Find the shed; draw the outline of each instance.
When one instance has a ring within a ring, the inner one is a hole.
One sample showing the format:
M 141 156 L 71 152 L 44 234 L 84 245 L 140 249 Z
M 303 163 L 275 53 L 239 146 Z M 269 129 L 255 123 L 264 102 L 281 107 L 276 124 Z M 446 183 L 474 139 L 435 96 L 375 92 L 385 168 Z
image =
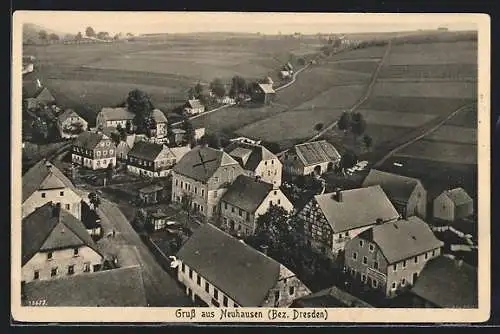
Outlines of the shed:
M 456 188 L 444 191 L 433 200 L 433 218 L 446 221 L 453 221 L 471 216 L 474 211 L 474 205 L 472 199 L 463 188 Z
M 154 204 L 156 203 L 163 198 L 162 193 L 164 189 L 163 186 L 162 186 L 154 184 L 149 186 L 139 189 L 139 200 L 143 202 L 145 204 Z

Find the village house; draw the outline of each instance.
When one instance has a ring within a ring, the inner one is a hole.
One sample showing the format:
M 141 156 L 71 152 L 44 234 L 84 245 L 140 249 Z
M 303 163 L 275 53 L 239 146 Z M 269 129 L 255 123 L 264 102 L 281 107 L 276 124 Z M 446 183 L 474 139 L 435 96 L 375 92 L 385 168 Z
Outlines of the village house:
M 165 145 L 153 143 L 145 141 L 141 141 L 134 144 L 133 148 L 128 153 L 127 166 L 127 170 L 131 173 L 142 176 L 153 177 L 164 177 L 169 175 L 173 167 L 182 157 L 187 152 L 185 151 L 177 150 L 175 151 Z
M 140 189 L 139 189 L 138 193 L 139 201 L 143 204 L 155 204 L 164 198 L 163 197 L 164 187 L 156 184 L 153 184 Z
M 298 279 L 296 275 L 283 265 L 210 224 L 204 224 L 187 240 L 176 255 L 178 262 L 178 281 L 185 286 L 186 294 L 198 305 L 203 305 L 215 307 L 289 307 L 294 300 L 310 293 L 309 289 Z
M 244 142 L 233 141 L 224 149 L 227 153 L 237 161 L 238 161 L 245 171 L 245 174 L 252 177 L 258 177 L 263 181 L 274 185 L 278 187 L 281 186 L 282 178 L 282 164 L 278 157 L 262 145 L 252 144 Z
M 23 99 L 27 110 L 34 110 L 44 106 L 50 105 L 55 103 L 56 99 L 47 87 L 42 85 L 39 79 L 36 79 L 34 83 L 29 82 L 25 84 L 23 81 Z
M 127 126 L 134 126 L 133 122 L 135 114 L 131 112 L 125 107 L 120 107 L 118 108 L 102 108 L 98 114 L 96 120 L 96 127 L 99 128 L 113 127 L 116 128 L 119 124 L 123 129 L 127 129 Z M 164 138 L 167 134 L 167 125 L 168 121 L 162 111 L 158 109 L 154 109 L 152 112 L 152 116 L 156 124 L 156 128 L 154 132 L 154 136 L 160 138 Z
M 237 161 L 221 150 L 217 150 L 206 146 L 199 146 L 186 153 L 174 167 L 172 171 L 172 202 L 188 204 L 191 209 L 209 219 L 218 214 L 218 207 L 221 198 L 229 187 L 239 175 L 243 175 L 244 171 Z
M 139 265 L 95 272 L 90 272 L 83 275 L 67 276 L 52 280 L 37 280 L 25 283 L 21 288 L 23 306 L 33 306 L 38 301 L 44 300 L 45 306 L 52 307 L 144 307 L 148 306 L 142 272 Z
M 292 175 L 309 175 L 313 173 L 316 175 L 320 175 L 335 168 L 340 162 L 341 156 L 333 145 L 324 140 L 311 142 L 296 145 L 291 149 L 284 153 L 282 160 L 284 171 Z
M 179 145 L 183 143 L 186 139 L 185 137 L 186 135 L 186 131 L 182 129 L 178 128 L 176 128 L 171 130 L 171 137 L 169 140 L 171 144 Z
M 57 121 L 56 125 L 60 133 L 61 138 L 65 139 L 70 138 L 74 138 L 78 136 L 82 131 L 87 131 L 88 127 L 88 123 L 73 110 L 71 109 L 66 109 L 64 112 L 57 116 Z
M 428 261 L 425 265 L 412 289 L 409 292 L 411 302 L 410 307 L 427 308 L 478 308 L 478 273 L 477 268 L 454 258 L 448 255 L 443 255 Z
M 167 224 L 168 218 L 167 214 L 159 210 L 158 211 L 148 214 L 145 225 L 146 229 L 151 232 L 155 232 L 163 230 L 167 227 Z
M 363 188 L 333 192 L 314 196 L 296 216 L 303 222 L 306 241 L 309 246 L 318 251 L 331 257 L 337 257 L 344 248 L 347 242 L 366 230 L 377 224 L 395 221 L 399 218 L 399 215 L 379 185 Z
M 427 193 L 420 180 L 414 178 L 403 176 L 374 169 L 371 169 L 369 173 L 364 180 L 361 187 L 366 187 L 376 185 L 380 185 L 396 209 L 401 215 L 404 218 L 415 215 L 423 219 L 426 219 Z
M 252 101 L 257 103 L 261 103 L 265 105 L 271 104 L 274 100 L 276 95 L 276 93 L 271 82 L 266 84 L 262 83 L 257 83 L 251 86 L 251 99 Z
M 406 220 L 399 220 L 395 222 L 384 222 L 364 231 L 348 242 L 345 248 L 345 269 L 353 278 L 360 281 L 369 287 L 381 292 L 387 297 L 391 298 L 410 288 L 417 280 L 427 261 L 440 255 L 443 242 L 436 238 L 428 224 L 416 216 L 412 216 Z
M 128 152 L 132 149 L 135 144 L 135 143 L 143 141 L 148 141 L 147 136 L 143 134 L 131 134 L 126 136 L 125 140 L 121 140 L 118 144 L 116 148 L 116 152 L 117 160 L 124 161 L 126 162 L 128 157 Z
M 474 211 L 474 205 L 472 199 L 463 188 L 456 188 L 444 191 L 433 200 L 433 217 L 440 220 L 453 222 L 452 221 L 465 218 L 471 216 Z
M 294 208 L 292 204 L 279 188 L 268 183 L 259 180 L 254 177 L 249 177 L 241 174 L 228 189 L 226 193 L 222 196 L 220 203 L 220 211 L 224 227 L 228 229 L 231 234 L 235 233 L 246 236 L 251 235 L 255 232 L 256 226 L 256 221 L 259 216 L 267 212 L 272 205 L 280 206 L 288 212 L 292 212 Z
M 25 173 L 22 178 L 22 218 L 27 216 L 38 208 L 49 202 L 60 203 L 62 208 L 74 215 L 77 219 L 81 219 L 81 213 L 80 196 L 76 193 L 75 188 L 71 181 L 56 167 L 46 159 L 42 159 Z
M 196 115 L 205 112 L 205 106 L 197 99 L 189 99 L 185 104 L 183 109 L 185 114 L 190 115 Z
M 76 275 L 99 271 L 103 263 L 104 257 L 98 250 L 95 243 L 87 232 L 83 223 L 70 213 L 55 203 L 49 202 L 39 208 L 23 219 L 22 224 L 22 281 L 26 283 L 35 280 L 55 279 L 64 276 Z
M 72 147 L 72 163 L 94 170 L 109 168 L 107 165 L 116 166 L 116 147 L 112 139 L 101 132 L 97 132 L 85 131 L 78 136 L 75 140 Z

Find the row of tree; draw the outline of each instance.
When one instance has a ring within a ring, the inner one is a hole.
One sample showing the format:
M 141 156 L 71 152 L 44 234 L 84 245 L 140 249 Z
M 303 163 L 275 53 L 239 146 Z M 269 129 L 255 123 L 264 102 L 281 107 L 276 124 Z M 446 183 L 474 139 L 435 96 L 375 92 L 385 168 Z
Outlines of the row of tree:
M 337 124 L 339 129 L 345 131 L 349 131 L 357 138 L 365 133 L 367 127 L 367 123 L 362 114 L 358 112 L 349 112 L 345 111 L 347 112 L 343 112 Z M 366 147 L 369 148 L 373 145 L 373 139 L 369 135 L 365 134 L 363 137 L 363 141 Z

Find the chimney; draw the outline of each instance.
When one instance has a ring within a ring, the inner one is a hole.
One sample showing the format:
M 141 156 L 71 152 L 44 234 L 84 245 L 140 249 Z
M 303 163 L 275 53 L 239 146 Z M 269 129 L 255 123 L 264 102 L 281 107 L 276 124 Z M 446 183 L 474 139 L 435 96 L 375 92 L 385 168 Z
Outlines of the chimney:
M 333 192 L 332 197 L 333 199 L 338 202 L 342 202 L 342 191 L 338 188 Z
M 268 246 L 266 245 L 261 245 L 260 248 L 261 252 L 266 255 L 267 255 L 268 250 Z

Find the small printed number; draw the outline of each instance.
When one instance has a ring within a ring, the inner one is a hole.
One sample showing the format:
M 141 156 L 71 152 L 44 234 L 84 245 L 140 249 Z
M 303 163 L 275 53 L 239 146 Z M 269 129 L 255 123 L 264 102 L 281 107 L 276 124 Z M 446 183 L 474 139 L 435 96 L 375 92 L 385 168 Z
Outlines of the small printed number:
M 47 306 L 47 301 L 44 299 L 39 299 L 37 300 L 32 300 L 28 301 L 28 306 Z

